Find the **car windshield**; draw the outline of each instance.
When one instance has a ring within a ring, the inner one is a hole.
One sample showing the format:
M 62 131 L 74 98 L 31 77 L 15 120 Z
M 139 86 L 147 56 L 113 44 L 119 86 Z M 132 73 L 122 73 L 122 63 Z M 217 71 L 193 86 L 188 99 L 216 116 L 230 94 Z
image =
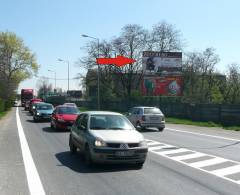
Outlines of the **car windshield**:
M 90 129 L 95 130 L 101 130 L 105 129 L 112 130 L 129 130 L 133 129 L 133 127 L 129 121 L 123 116 L 119 115 L 92 115 L 90 118 Z
M 163 113 L 159 110 L 161 109 L 156 108 L 144 108 L 144 114 L 161 114 Z
M 53 106 L 51 105 L 37 105 L 37 110 L 52 110 L 53 108 Z
M 67 107 L 61 107 L 58 109 L 58 113 L 61 114 L 79 114 L 79 110 L 77 108 L 73 107 L 65 106 Z

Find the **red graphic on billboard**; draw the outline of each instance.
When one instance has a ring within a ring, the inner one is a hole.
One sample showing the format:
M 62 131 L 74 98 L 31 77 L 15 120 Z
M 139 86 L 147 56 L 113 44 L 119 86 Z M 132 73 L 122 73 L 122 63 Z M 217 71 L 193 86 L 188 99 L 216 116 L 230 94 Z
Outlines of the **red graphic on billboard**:
M 144 77 L 142 81 L 142 89 L 141 91 L 143 96 L 182 96 L 183 86 L 183 77 L 181 76 L 169 76 L 165 77 Z

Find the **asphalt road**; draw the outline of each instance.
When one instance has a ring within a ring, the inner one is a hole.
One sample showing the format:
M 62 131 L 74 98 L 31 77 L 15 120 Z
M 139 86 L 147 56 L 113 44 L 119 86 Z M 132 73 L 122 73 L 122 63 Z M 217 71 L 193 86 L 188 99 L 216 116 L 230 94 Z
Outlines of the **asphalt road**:
M 150 151 L 146 162 L 143 168 L 139 170 L 130 165 L 100 165 L 90 168 L 85 165 L 80 154 L 74 155 L 69 154 L 68 139 L 69 132 L 56 132 L 52 130 L 48 122 L 34 123 L 31 116 L 21 108 L 19 108 L 19 114 L 24 133 L 26 137 L 32 156 L 35 165 L 41 181 L 45 194 L 55 194 L 59 195 L 64 194 L 74 195 L 95 194 L 103 195 L 122 194 L 138 194 L 187 195 L 206 195 L 225 194 L 229 195 L 233 194 L 240 195 L 240 141 L 240 137 L 239 133 L 231 133 L 210 128 L 202 128 L 179 125 L 168 125 L 166 130 L 162 133 L 152 130 L 142 132 L 145 137 L 148 141 Z M 31 183 L 27 179 L 23 161 L 16 120 L 16 111 L 15 107 L 5 118 L 0 121 L 0 195 L 25 194 L 30 194 L 28 184 Z M 209 163 L 209 160 L 217 161 L 223 159 L 222 163 L 214 164 L 202 168 L 200 163 Z M 186 155 L 195 155 L 195 159 Z

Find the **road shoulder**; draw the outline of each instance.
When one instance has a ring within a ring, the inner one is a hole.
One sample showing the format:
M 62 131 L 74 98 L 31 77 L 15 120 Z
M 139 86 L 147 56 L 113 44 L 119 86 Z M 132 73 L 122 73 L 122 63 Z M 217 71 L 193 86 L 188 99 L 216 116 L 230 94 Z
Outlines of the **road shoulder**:
M 17 112 L 15 108 L 5 115 L 0 121 L 0 178 L 2 178 L 0 184 L 0 194 L 8 195 L 17 194 L 29 194 L 24 166 L 22 156 L 19 139 L 17 130 L 16 117 L 15 113 Z

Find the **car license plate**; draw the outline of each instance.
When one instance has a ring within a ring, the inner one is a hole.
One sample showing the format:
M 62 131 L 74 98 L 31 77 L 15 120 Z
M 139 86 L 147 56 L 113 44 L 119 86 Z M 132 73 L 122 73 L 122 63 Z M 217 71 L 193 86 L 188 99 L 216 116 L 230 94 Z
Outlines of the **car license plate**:
M 152 117 L 149 119 L 154 120 L 159 120 L 159 117 Z
M 134 155 L 134 151 L 119 151 L 115 153 L 117 154 L 115 155 L 120 156 L 130 156 Z

